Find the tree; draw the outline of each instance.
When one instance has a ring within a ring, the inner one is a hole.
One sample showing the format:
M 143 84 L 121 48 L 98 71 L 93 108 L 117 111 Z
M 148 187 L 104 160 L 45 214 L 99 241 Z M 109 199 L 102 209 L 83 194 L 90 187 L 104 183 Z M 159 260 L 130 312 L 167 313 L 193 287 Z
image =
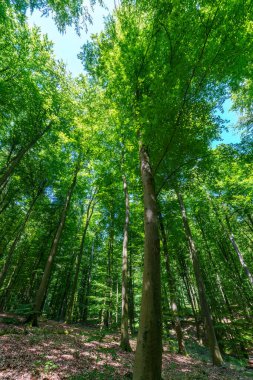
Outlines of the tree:
M 61 32 L 65 31 L 67 26 L 71 26 L 74 25 L 77 32 L 79 33 L 80 27 L 86 26 L 87 22 L 91 22 L 92 18 L 88 6 L 92 9 L 96 1 L 72 0 L 68 1 L 64 0 L 56 4 L 55 0 L 47 0 L 41 1 L 37 0 L 33 1 L 31 0 L 27 1 L 23 0 L 7 0 L 6 4 L 0 6 L 2 7 L 1 13 L 6 15 L 10 6 L 13 6 L 15 10 L 23 16 L 24 16 L 27 10 L 33 11 L 37 10 L 41 11 L 43 16 L 53 15 L 53 17 L 58 28 Z M 100 0 L 97 2 L 101 5 L 104 3 Z
M 72 182 L 67 193 L 61 214 L 61 216 L 55 233 L 46 264 L 40 284 L 35 298 L 32 319 L 33 326 L 37 326 L 38 322 L 37 321 L 38 314 L 41 312 L 42 308 L 49 282 L 53 264 L 54 257 L 55 257 L 61 236 L 65 223 L 70 203 L 76 184 L 77 179 L 77 175 L 80 169 L 80 157 L 79 157 L 76 165 L 73 177 Z
M 84 227 L 82 237 L 79 251 L 76 257 L 76 265 L 74 279 L 72 286 L 70 299 L 68 304 L 67 315 L 67 321 L 70 322 L 72 321 L 73 313 L 74 302 L 77 289 L 78 278 L 80 271 L 81 261 L 84 249 L 86 235 L 92 215 L 94 210 L 95 202 L 94 197 L 95 199 L 96 190 L 91 196 L 88 202 L 87 207 L 86 214 L 86 218 Z
M 125 219 L 123 240 L 122 259 L 122 301 L 121 324 L 121 340 L 120 344 L 121 348 L 125 351 L 131 351 L 131 347 L 129 342 L 128 325 L 129 314 L 128 311 L 129 310 L 128 305 L 128 288 L 129 284 L 128 279 L 128 246 L 129 224 L 130 211 L 128 190 L 127 181 L 125 175 L 122 176 L 123 181 L 123 185 L 125 197 Z
M 213 113 L 215 106 L 223 101 L 226 90 L 235 77 L 235 72 L 241 64 L 243 50 L 246 62 L 249 57 L 241 44 L 242 40 L 236 37 L 244 35 L 247 22 L 245 18 L 250 12 L 249 4 L 232 4 L 229 8 L 225 3 L 217 7 L 206 2 L 197 5 L 185 3 L 175 4 L 144 2 L 136 4 L 127 0 L 117 12 L 114 19 L 110 20 L 104 33 L 94 39 L 94 44 L 86 44 L 82 57 L 86 68 L 94 80 L 102 84 L 118 110 L 131 120 L 133 125 L 132 144 L 136 144 L 138 140 L 141 146 L 140 150 L 152 167 L 152 181 L 160 182 L 158 186 L 159 192 L 168 178 L 168 171 L 174 171 L 178 165 L 183 165 L 189 160 L 194 164 L 199 156 L 206 154 L 209 142 L 217 135 L 219 126 L 218 120 Z M 154 362 L 161 363 L 161 350 L 157 349 L 156 355 L 152 356 L 149 346 L 143 345 L 140 338 L 137 345 L 136 363 L 140 361 L 140 350 L 144 350 L 143 356 L 152 357 Z M 234 50 L 236 44 L 239 50 L 229 68 L 224 70 L 224 60 L 230 50 Z M 144 366 L 135 378 L 160 378 L 159 365 L 155 366 L 157 372 L 149 375 Z M 143 330 L 145 309 L 143 306 L 141 314 L 140 335 Z M 147 240 L 152 236 L 146 234 L 145 252 L 148 257 Z M 229 21 L 236 17 L 237 21 L 236 29 Z M 153 287 L 152 274 L 151 268 L 149 282 Z M 152 194 L 153 202 L 156 202 L 156 194 Z M 153 332 L 149 331 L 150 337 L 156 330 L 156 323 Z M 148 318 L 152 319 L 152 306 Z M 147 280 L 144 275 L 143 290 Z M 145 198 L 146 194 L 145 183 L 143 182 Z M 242 79 L 245 71 L 240 73 Z M 243 12 L 239 9 L 243 5 Z
M 141 169 L 144 197 L 144 222 L 145 236 L 144 259 L 143 285 L 142 292 L 141 315 L 140 325 L 138 335 L 134 372 L 133 379 L 161 379 L 161 362 L 162 354 L 161 329 L 162 325 L 161 314 L 161 296 L 160 273 L 160 250 L 159 227 L 158 214 L 154 184 L 148 155 L 144 146 L 140 146 L 140 153 Z
M 49 135 L 54 139 L 56 134 L 60 129 L 64 130 L 66 123 L 60 121 L 65 117 L 63 103 L 63 93 L 68 94 L 66 74 L 62 64 L 57 63 L 53 58 L 52 45 L 45 36 L 41 36 L 37 27 L 30 31 L 28 27 L 20 22 L 14 14 L 10 11 L 11 20 L 6 20 L 1 24 L 3 49 L 1 49 L 0 88 L 3 94 L 0 104 L 1 115 L 0 119 L 2 127 L 1 132 L 0 179 L 0 191 L 3 192 L 13 174 L 27 154 Z
M 48 11 L 53 10 L 60 28 L 77 21 L 76 17 L 82 12 L 80 1 L 56 2 L 49 1 L 2 4 L 0 86 L 1 90 L 0 111 L 0 182 L 1 186 L 0 211 L 0 260 L 3 268 L 1 302 L 4 311 L 22 310 L 36 318 L 42 311 L 47 317 L 75 322 L 96 322 L 102 329 L 122 325 L 121 346 L 129 349 L 128 322 L 134 331 L 133 312 L 140 317 L 133 379 L 160 379 L 162 356 L 162 308 L 167 326 L 174 321 L 180 351 L 185 352 L 180 318 L 194 317 L 199 338 L 203 325 L 208 334 L 214 364 L 222 364 L 219 348 L 225 352 L 244 351 L 251 345 L 238 326 L 250 330 L 250 315 L 252 311 L 251 279 L 252 211 L 252 140 L 246 138 L 237 146 L 221 146 L 215 149 L 210 148 L 211 141 L 218 137 L 223 124 L 215 111 L 231 93 L 236 100 L 235 106 L 246 110 L 247 137 L 251 120 L 251 66 L 252 44 L 250 27 L 251 1 L 222 1 L 217 4 L 204 0 L 199 2 L 137 1 L 124 0 L 106 24 L 105 31 L 85 45 L 80 55 L 87 74 L 74 79 L 67 75 L 62 65 L 54 60 L 50 42 L 35 29 L 30 32 L 19 11 L 28 7 Z M 120 273 L 122 268 L 122 318 L 120 322 Z M 165 256 L 160 260 L 160 239 Z M 183 193 L 175 196 L 175 183 Z M 36 198 L 41 183 L 45 185 L 40 195 Z M 172 308 L 169 312 L 168 297 Z
M 159 212 L 159 221 L 160 225 L 161 237 L 163 248 L 165 259 L 166 275 L 169 289 L 171 308 L 174 323 L 177 336 L 178 344 L 178 352 L 185 356 L 186 352 L 184 341 L 183 332 L 179 316 L 178 315 L 178 309 L 176 297 L 176 288 L 175 277 L 174 277 L 170 262 L 169 252 L 166 233 L 161 212 Z
M 212 356 L 213 364 L 218 365 L 222 365 L 223 361 L 215 333 L 212 317 L 206 296 L 205 287 L 198 257 L 196 248 L 189 225 L 185 208 L 183 201 L 182 196 L 178 190 L 177 195 L 180 207 L 186 236 L 188 243 L 191 256 L 193 264 L 194 271 L 196 279 L 201 308 L 201 311 L 203 316 L 205 327 L 208 337 L 209 346 L 211 351 Z

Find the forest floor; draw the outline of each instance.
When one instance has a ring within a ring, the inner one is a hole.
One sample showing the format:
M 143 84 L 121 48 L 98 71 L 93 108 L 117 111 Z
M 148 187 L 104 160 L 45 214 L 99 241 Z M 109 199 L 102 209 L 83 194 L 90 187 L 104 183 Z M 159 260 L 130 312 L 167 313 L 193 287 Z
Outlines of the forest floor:
M 87 379 L 106 380 L 131 379 L 133 367 L 134 353 L 124 353 L 119 346 L 119 333 L 108 331 L 101 331 L 97 328 L 78 325 L 71 325 L 50 321 L 41 322 L 39 328 L 28 327 L 22 324 L 14 323 L 11 317 L 7 318 L 2 314 L 0 318 L 0 379 L 11 380 L 58 380 L 62 379 L 77 380 Z M 205 348 L 189 341 L 187 348 L 189 355 L 184 356 L 173 353 L 173 340 L 170 340 L 170 350 L 165 341 L 163 356 L 163 380 L 236 380 L 253 379 L 253 370 L 248 370 L 238 361 L 226 362 L 222 368 L 212 366 Z M 133 351 L 136 345 L 136 339 L 130 341 Z

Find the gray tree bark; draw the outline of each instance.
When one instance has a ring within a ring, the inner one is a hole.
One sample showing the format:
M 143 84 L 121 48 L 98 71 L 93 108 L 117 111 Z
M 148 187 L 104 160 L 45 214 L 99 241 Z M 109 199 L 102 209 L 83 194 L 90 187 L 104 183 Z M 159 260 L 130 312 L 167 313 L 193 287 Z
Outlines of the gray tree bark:
M 129 218 L 130 214 L 129 203 L 129 197 L 127 183 L 126 178 L 123 174 L 122 180 L 123 178 L 123 185 L 125 197 L 125 215 L 124 234 L 123 238 L 122 261 L 122 301 L 121 324 L 121 332 L 120 347 L 125 351 L 131 351 L 131 347 L 129 342 L 128 323 L 129 316 L 128 313 L 128 238 Z
M 51 247 L 44 271 L 39 288 L 36 294 L 35 299 L 33 313 L 31 318 L 33 326 L 37 326 L 38 324 L 37 318 L 42 309 L 44 301 L 48 287 L 50 279 L 54 258 L 56 256 L 57 250 L 61 236 L 65 223 L 71 199 L 73 194 L 77 179 L 77 175 L 80 168 L 80 162 L 78 162 L 75 171 L 72 182 L 67 194 L 64 205 L 59 222 Z
M 42 193 L 44 188 L 44 183 L 43 183 L 38 190 L 37 194 L 36 195 L 33 199 L 28 210 L 26 215 L 18 230 L 17 234 L 12 244 L 8 253 L 7 258 L 0 273 L 0 288 L 1 288 L 3 284 L 10 266 L 12 261 L 13 256 L 17 245 L 25 229 L 27 223 L 29 219 L 34 207 L 37 200 Z
M 166 234 L 161 213 L 159 213 L 159 217 L 161 234 L 165 259 L 165 263 L 168 285 L 169 289 L 170 301 L 171 311 L 177 337 L 178 345 L 178 353 L 186 356 L 186 351 L 184 342 L 184 338 L 180 320 L 178 314 L 178 308 L 176 298 L 175 280 L 172 273 L 169 258 L 169 252 Z
M 187 216 L 182 196 L 179 191 L 176 191 L 181 212 L 186 237 L 188 242 L 190 254 L 192 259 L 194 272 L 196 280 L 199 297 L 201 309 L 204 320 L 205 328 L 207 332 L 209 345 L 212 357 L 213 364 L 220 366 L 223 362 L 216 336 L 215 332 L 211 313 L 207 299 L 205 286 L 203 280 L 202 272 L 200 266 L 199 260 L 196 247 L 192 235 Z
M 133 380 L 161 380 L 162 350 L 161 310 L 161 290 L 160 267 L 160 251 L 159 226 L 157 206 L 154 181 L 147 151 L 145 147 L 141 143 L 140 148 L 140 153 L 141 175 L 143 187 L 144 201 L 144 225 L 145 233 L 144 256 L 144 267 L 142 291 L 142 295 L 140 321 L 134 367 Z
M 67 313 L 67 321 L 69 324 L 72 320 L 72 317 L 74 305 L 77 286 L 81 263 L 82 257 L 84 251 L 85 241 L 86 235 L 88 228 L 94 209 L 94 196 L 93 194 L 88 204 L 87 210 L 86 213 L 86 220 L 83 232 L 81 241 L 80 248 L 77 255 L 76 260 L 75 272 L 74 279 L 71 291 L 70 299 L 68 304 Z

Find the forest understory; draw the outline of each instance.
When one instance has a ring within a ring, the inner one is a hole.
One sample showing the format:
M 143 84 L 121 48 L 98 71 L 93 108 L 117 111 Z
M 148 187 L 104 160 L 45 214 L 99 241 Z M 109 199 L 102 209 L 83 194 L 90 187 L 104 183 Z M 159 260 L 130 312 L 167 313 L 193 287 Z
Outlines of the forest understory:
M 113 0 L 114 6 L 98 32 L 78 41 L 78 60 L 82 71 L 77 77 L 58 56 L 49 33 L 44 34 L 38 25 L 31 26 L 30 14 L 37 10 L 42 17 L 50 16 L 59 32 L 88 30 L 92 19 L 96 24 L 95 5 L 103 12 L 105 0 L 0 0 L 0 380 L 33 379 L 55 379 L 212 380 L 253 379 L 253 345 L 253 80 L 253 0 Z
M 120 333 L 115 330 L 101 330 L 98 326 L 75 324 L 67 324 L 49 320 L 41 321 L 39 328 L 30 327 L 23 323 L 23 319 L 11 314 L 0 314 L 1 341 L 0 348 L 0 379 L 9 380 L 54 380 L 67 379 L 71 380 L 94 379 L 102 379 L 106 380 L 115 379 L 132 379 L 134 353 L 136 346 L 136 338 L 129 339 L 133 352 L 125 352 L 120 348 L 119 341 Z M 225 364 L 221 367 L 213 366 L 209 357 L 208 350 L 197 342 L 191 322 L 185 324 L 184 331 L 186 339 L 187 357 L 176 353 L 176 341 L 174 329 L 170 331 L 167 337 L 164 337 L 162 375 L 164 380 L 207 380 L 240 380 L 253 378 L 253 369 L 247 369 L 247 360 L 239 359 L 226 355 Z

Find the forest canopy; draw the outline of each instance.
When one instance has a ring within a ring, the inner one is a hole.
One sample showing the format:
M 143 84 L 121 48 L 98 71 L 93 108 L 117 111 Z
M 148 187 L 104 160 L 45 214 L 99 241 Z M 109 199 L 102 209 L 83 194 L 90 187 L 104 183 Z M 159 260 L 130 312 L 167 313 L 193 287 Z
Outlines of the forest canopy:
M 26 13 L 38 9 L 45 15 L 52 15 L 60 31 L 73 24 L 77 31 L 92 18 L 89 10 L 96 2 L 86 3 L 80 0 L 58 1 L 20 1 L 9 0 L 0 3 L 0 270 L 0 312 L 23 316 L 23 323 L 34 330 L 45 319 L 81 325 L 98 326 L 101 331 L 112 329 L 118 333 L 121 351 L 132 351 L 130 340 L 138 333 L 133 372 L 133 380 L 158 380 L 167 378 L 162 365 L 163 347 L 170 341 L 169 350 L 175 345 L 180 355 L 186 355 L 189 350 L 189 325 L 195 344 L 208 349 L 212 363 L 217 366 L 225 365 L 228 356 L 246 359 L 252 354 L 253 262 L 252 258 L 253 226 L 253 142 L 252 133 L 253 113 L 252 100 L 253 4 L 251 0 L 189 1 L 122 0 L 107 19 L 103 30 L 80 48 L 79 56 L 84 68 L 82 76 L 74 77 L 68 73 L 63 63 L 55 58 L 52 41 L 36 27 L 28 27 Z M 213 145 L 227 125 L 218 114 L 226 99 L 230 99 L 232 106 L 240 115 L 236 128 L 241 131 L 241 143 Z

